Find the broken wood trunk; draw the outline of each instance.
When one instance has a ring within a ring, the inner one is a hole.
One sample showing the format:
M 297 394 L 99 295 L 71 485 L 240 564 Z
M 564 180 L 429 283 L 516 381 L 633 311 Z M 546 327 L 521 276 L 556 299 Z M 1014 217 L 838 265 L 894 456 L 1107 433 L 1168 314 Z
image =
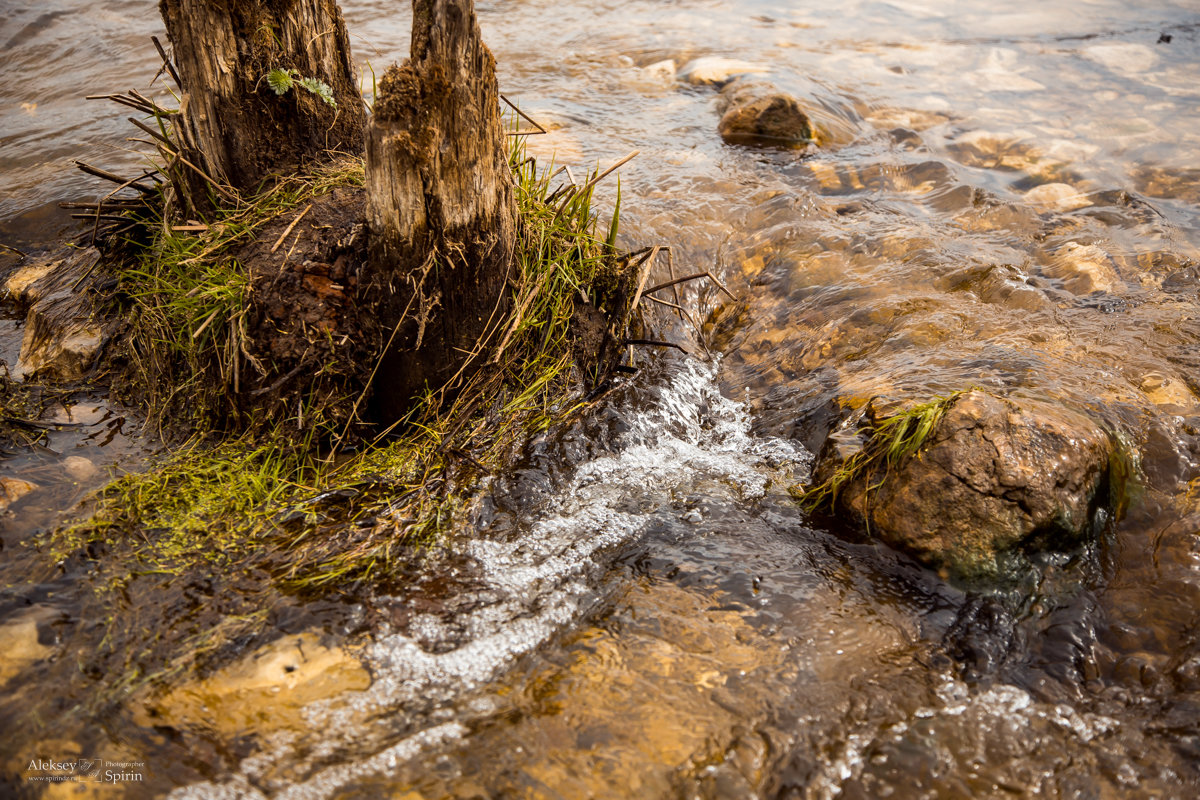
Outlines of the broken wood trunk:
M 381 305 L 384 330 L 393 330 L 374 385 L 374 418 L 386 421 L 403 416 L 412 398 L 427 389 L 439 391 L 447 382 L 480 366 L 508 306 L 506 283 L 513 260 L 516 210 L 500 112 L 494 57 L 482 41 L 472 0 L 415 0 L 410 59 L 384 74 L 366 134 L 366 169 L 369 275 L 363 283 Z
M 240 190 L 254 188 L 271 173 L 291 173 L 305 163 L 323 158 L 328 152 L 361 153 L 364 111 L 343 18 L 334 0 L 161 0 L 160 8 L 174 52 L 175 76 L 183 91 L 180 112 L 184 124 L 175 126 L 183 156 L 216 179 Z M 202 209 L 209 189 L 197 174 L 184 201 L 190 207 Z

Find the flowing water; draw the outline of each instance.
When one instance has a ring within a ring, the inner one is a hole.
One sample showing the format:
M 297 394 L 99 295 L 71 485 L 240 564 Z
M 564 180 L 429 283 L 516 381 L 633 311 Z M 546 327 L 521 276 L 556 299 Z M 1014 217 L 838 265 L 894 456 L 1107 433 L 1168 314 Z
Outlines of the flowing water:
M 671 245 L 685 269 L 716 271 L 740 299 L 735 304 L 695 283 L 682 292 L 697 325 L 662 319 L 659 332 L 690 350 L 656 357 L 599 412 L 531 443 L 516 471 L 492 479 L 467 528 L 447 541 L 425 576 L 397 595 L 375 598 L 371 628 L 325 617 L 215 676 L 176 687 L 152 715 L 57 725 L 49 697 L 87 692 L 83 669 L 68 688 L 46 664 L 69 656 L 77 610 L 66 608 L 67 579 L 43 565 L 32 577 L 13 568 L 21 540 L 63 518 L 89 481 L 49 480 L 4 517 L 5 593 L 0 628 L 9 663 L 0 719 L 36 705 L 41 718 L 0 734 L 6 771 L 24 775 L 28 758 L 86 754 L 140 766 L 104 796 L 349 798 L 518 797 L 1195 797 L 1200 787 L 1200 466 L 1200 9 L 1190 2 L 962 3 L 562 2 L 479 3 L 481 27 L 499 62 L 503 92 L 553 132 L 529 141 L 538 158 L 583 168 L 641 150 L 621 172 L 623 243 Z M 1142 493 L 1122 521 L 1085 550 L 1048 558 L 1006 591 L 966 592 L 886 547 L 813 527 L 786 492 L 805 475 L 839 408 L 877 395 L 922 398 L 972 386 L 1082 407 L 1131 442 L 1145 476 Z M 80 96 L 146 86 L 158 63 L 148 37 L 161 29 L 151 1 L 10 3 L 0 27 L 5 56 L 0 94 L 0 229 L 7 245 L 34 250 L 69 226 L 56 201 L 100 192 L 66 163 L 76 157 L 118 168 L 137 165 L 121 114 Z M 673 68 L 712 55 L 742 60 L 806 104 L 823 135 L 820 147 L 804 152 L 726 146 L 717 135 L 716 89 L 676 79 Z M 359 0 L 342 3 L 365 84 L 407 48 L 406 4 Z M 137 442 L 85 439 L 104 411 L 83 409 L 85 427 L 60 431 L 37 462 L 6 462 L 0 469 L 46 475 L 80 444 L 93 463 L 135 465 Z M 58 796 L 64 786 L 12 783 L 21 796 Z M 8 319 L 0 329 L 7 359 L 21 325 Z

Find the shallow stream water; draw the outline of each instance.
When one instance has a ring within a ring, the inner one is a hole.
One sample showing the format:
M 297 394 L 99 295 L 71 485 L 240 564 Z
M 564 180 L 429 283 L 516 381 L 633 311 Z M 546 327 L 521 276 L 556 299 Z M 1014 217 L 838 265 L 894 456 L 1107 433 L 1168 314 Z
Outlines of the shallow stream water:
M 529 142 L 539 159 L 586 168 L 641 151 L 621 172 L 623 244 L 670 244 L 684 269 L 715 271 L 740 299 L 734 304 L 694 283 L 683 294 L 697 324 L 661 319 L 659 332 L 689 349 L 655 358 L 599 412 L 530 445 L 517 471 L 494 478 L 467 529 L 447 540 L 425 580 L 375 603 L 383 622 L 363 633 L 327 620 L 209 681 L 178 687 L 161 716 L 58 729 L 49 710 L 26 729 L 0 732 L 5 770 L 22 775 L 25 759 L 77 753 L 144 765 L 104 796 L 349 798 L 520 797 L 1193 797 L 1200 793 L 1200 467 L 1200 11 L 1193 3 L 883 2 L 528 2 L 480 2 L 480 23 L 499 64 L 502 92 L 553 131 Z M 1048 558 L 1007 591 L 966 592 L 878 543 L 852 541 L 807 521 L 785 490 L 804 476 L 839 408 L 879 395 L 921 399 L 970 386 L 1079 407 L 1126 437 L 1140 457 L 1144 487 L 1125 518 L 1085 550 Z M 116 109 L 81 96 L 146 87 L 158 63 L 148 36 L 162 31 L 151 1 L 12 3 L 0 23 L 5 55 L 0 100 L 0 232 L 7 245 L 33 251 L 70 227 L 57 202 L 101 191 L 69 167 L 71 157 L 128 169 L 141 157 L 123 150 L 131 129 Z M 32 533 L 57 523 L 99 478 L 73 479 L 62 464 L 73 453 L 124 470 L 138 464 L 138 441 L 87 439 L 106 411 L 83 407 L 37 456 L 0 465 L 43 486 L 4 515 L 2 642 L 33 657 L 6 672 L 0 719 L 82 688 L 49 684 L 40 665 L 68 654 L 77 610 L 60 606 L 61 576 L 14 555 Z M 807 152 L 728 146 L 717 136 L 716 90 L 675 77 L 694 58 L 738 58 L 810 108 L 823 142 Z M 369 99 L 372 76 L 407 50 L 407 4 L 358 1 L 342 3 Z M 0 319 L 0 350 L 9 361 L 21 323 Z M 21 782 L 19 796 L 68 796 L 65 786 Z M 299 678 L 253 683 L 277 666 Z M 612 201 L 616 185 L 602 185 L 601 208 Z

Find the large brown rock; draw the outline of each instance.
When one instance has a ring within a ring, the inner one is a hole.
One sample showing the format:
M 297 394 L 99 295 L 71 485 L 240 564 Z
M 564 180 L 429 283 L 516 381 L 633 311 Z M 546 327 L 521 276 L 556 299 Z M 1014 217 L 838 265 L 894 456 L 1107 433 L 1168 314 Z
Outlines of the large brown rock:
M 885 474 L 881 468 L 855 478 L 840 490 L 835 508 L 872 535 L 953 576 L 968 579 L 997 577 L 1004 554 L 1020 549 L 1071 545 L 1086 535 L 1108 473 L 1113 444 L 1109 435 L 1091 419 L 1077 412 L 1046 403 L 1016 402 L 973 390 L 955 398 L 921 450 Z M 842 427 L 824 445 L 814 478 L 823 481 L 865 445 L 858 426 Z M 865 408 L 866 423 L 876 421 L 886 415 L 874 402 Z

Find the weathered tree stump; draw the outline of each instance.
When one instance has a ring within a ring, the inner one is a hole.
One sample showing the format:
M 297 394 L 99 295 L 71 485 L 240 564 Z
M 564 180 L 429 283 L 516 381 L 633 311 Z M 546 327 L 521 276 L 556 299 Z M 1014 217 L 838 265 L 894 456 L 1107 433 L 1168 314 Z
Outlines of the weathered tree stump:
M 364 112 L 344 21 L 335 0 L 161 0 L 160 8 L 174 52 L 174 59 L 183 92 L 181 145 L 189 161 L 194 158 L 211 177 L 239 189 L 252 189 L 269 174 L 290 172 L 330 151 L 361 153 Z M 280 69 L 293 79 L 313 79 L 327 84 L 336 107 L 317 94 L 295 85 L 282 96 L 272 89 L 266 75 Z M 198 192 L 204 184 L 194 184 Z
M 457 374 L 483 363 L 484 341 L 500 323 L 507 306 L 506 280 L 513 260 L 516 211 L 501 116 L 494 58 L 482 41 L 472 0 L 415 0 L 410 59 L 384 74 L 366 134 L 366 174 L 370 276 L 365 283 L 380 296 L 384 327 L 396 329 L 375 381 L 375 418 L 395 418 L 403 414 L 413 396 L 428 388 L 437 390 Z

